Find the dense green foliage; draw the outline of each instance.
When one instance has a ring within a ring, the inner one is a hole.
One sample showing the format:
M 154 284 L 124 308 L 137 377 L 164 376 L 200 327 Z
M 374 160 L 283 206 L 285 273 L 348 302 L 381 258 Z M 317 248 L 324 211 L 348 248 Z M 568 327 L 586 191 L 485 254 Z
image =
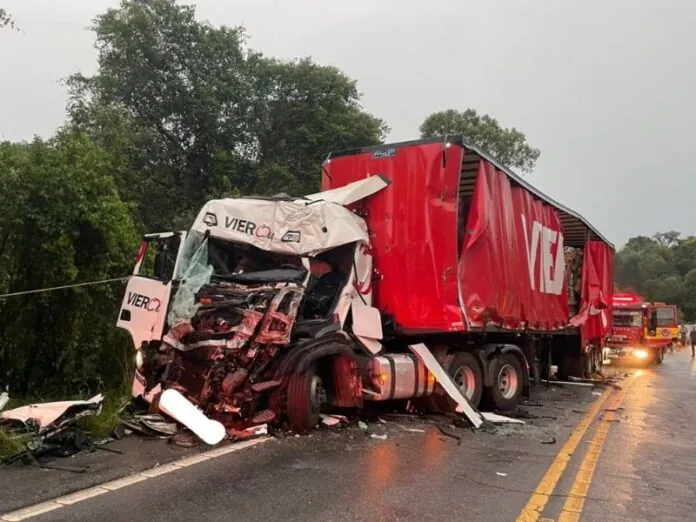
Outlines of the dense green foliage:
M 622 250 L 618 253 L 616 263 L 616 280 L 618 289 L 635 291 L 648 300 L 678 304 L 685 319 L 689 321 L 696 321 L 696 235 L 683 238 L 676 231 L 656 234 L 652 237 L 639 236 L 630 239 Z
M 196 19 L 194 9 L 171 0 L 123 0 L 118 8 L 108 10 L 93 21 L 99 69 L 90 78 L 77 74 L 68 78 L 67 121 L 54 137 L 29 143 L 0 143 L 0 294 L 120 277 L 130 273 L 141 233 L 184 228 L 208 198 L 246 193 L 304 193 L 319 190 L 320 164 L 329 151 L 381 143 L 389 130 L 384 122 L 362 110 L 356 83 L 336 68 L 318 65 L 309 58 L 283 62 L 247 48 L 243 28 L 216 27 Z M 11 394 L 42 398 L 81 395 L 119 386 L 133 361 L 130 340 L 114 326 L 125 286 L 120 282 L 0 299 L 0 387 L 9 386 Z M 503 148 L 491 137 L 488 142 L 498 154 Z M 12 21 L 0 10 L 0 26 Z
M 427 117 L 420 127 L 421 137 L 430 137 L 457 134 L 464 135 L 471 143 L 480 147 L 508 167 L 517 168 L 527 173 L 532 171 L 540 154 L 539 150 L 531 147 L 527 142 L 525 135 L 515 128 L 502 128 L 497 120 L 491 116 L 478 114 L 474 109 L 468 109 L 462 112 L 454 110 L 448 110 L 434 113 Z

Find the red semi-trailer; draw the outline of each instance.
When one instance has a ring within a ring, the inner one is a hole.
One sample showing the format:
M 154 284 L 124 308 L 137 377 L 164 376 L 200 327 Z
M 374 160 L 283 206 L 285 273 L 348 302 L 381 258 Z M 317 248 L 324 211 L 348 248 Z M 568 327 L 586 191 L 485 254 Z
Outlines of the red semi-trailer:
M 490 364 L 502 352 L 515 355 L 523 368 L 537 368 L 536 377 L 547 375 L 552 365 L 558 367 L 561 376 L 586 376 L 601 367 L 603 341 L 611 328 L 614 263 L 614 246 L 581 216 L 548 197 L 463 138 L 453 136 L 331 153 L 323 165 L 322 189 L 333 189 L 377 173 L 391 181 L 389 188 L 358 203 L 355 210 L 368 221 L 374 262 L 374 301 L 381 312 L 392 343 L 399 344 L 411 337 L 446 346 L 449 354 L 465 352 L 477 355 L 487 388 L 496 384 L 495 368 L 501 365 Z M 563 254 L 574 248 L 582 260 L 573 287 L 569 287 L 570 266 Z
M 614 247 L 581 216 L 550 199 L 461 137 L 446 137 L 331 153 L 322 166 L 322 192 L 299 197 L 288 196 L 231 198 L 207 201 L 188 231 L 145 235 L 116 324 L 130 333 L 137 351 L 133 395 L 158 406 L 208 442 L 224 436 L 247 436 L 249 426 L 286 420 L 297 431 L 315 427 L 321 411 L 332 407 L 361 408 L 368 402 L 407 401 L 424 408 L 453 409 L 466 415 L 476 427 L 484 421 L 475 409 L 483 401 L 500 410 L 513 409 L 527 391 L 532 377 L 537 381 L 558 369 L 559 377 L 589 375 L 601 365 L 603 341 L 612 324 Z

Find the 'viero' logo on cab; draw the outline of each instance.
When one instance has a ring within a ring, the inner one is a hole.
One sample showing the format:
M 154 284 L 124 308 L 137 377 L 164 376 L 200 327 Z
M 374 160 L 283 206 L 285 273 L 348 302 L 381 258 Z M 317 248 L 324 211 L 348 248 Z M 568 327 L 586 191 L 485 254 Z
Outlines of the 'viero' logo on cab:
M 522 225 L 525 237 L 525 244 L 528 263 L 528 269 L 531 288 L 547 294 L 558 295 L 562 294 L 565 272 L 563 234 L 543 225 L 537 221 L 532 221 L 531 236 L 528 228 L 526 215 L 521 214 Z M 534 273 L 539 252 L 541 253 L 539 265 L 540 274 Z M 556 244 L 556 255 L 554 260 L 552 248 Z
M 128 304 L 132 306 L 144 309 L 149 312 L 158 312 L 161 306 L 161 301 L 157 298 L 152 298 L 148 296 L 141 294 L 133 292 L 128 292 Z

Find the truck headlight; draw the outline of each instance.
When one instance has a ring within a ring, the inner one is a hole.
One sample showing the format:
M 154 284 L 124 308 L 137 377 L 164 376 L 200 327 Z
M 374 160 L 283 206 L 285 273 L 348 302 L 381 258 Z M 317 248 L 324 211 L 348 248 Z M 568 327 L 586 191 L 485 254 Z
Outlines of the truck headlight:
M 135 359 L 135 364 L 137 369 L 140 370 L 142 369 L 144 362 L 144 358 L 141 350 L 137 350 L 136 352 Z
M 633 353 L 636 358 L 641 359 L 647 359 L 649 355 L 648 351 L 643 349 L 638 349 L 640 350 L 635 350 Z

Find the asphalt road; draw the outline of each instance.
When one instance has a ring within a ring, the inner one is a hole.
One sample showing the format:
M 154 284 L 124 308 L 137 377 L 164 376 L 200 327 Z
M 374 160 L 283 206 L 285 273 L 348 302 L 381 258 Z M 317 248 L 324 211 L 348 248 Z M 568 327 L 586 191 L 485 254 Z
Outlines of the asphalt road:
M 539 392 L 519 413 L 528 424 L 502 427 L 493 432 L 453 431 L 459 439 L 441 434 L 437 418 L 413 419 L 389 416 L 386 423 L 371 422 L 367 433 L 356 426 L 319 432 L 307 437 L 276 439 L 156 477 L 37 516 L 31 520 L 128 520 L 136 521 L 195 520 L 367 520 L 454 520 L 481 521 L 549 520 L 620 521 L 693 520 L 696 482 L 690 471 L 696 464 L 690 427 L 696 427 L 696 413 L 689 403 L 696 395 L 696 366 L 686 351 L 667 358 L 662 366 L 635 372 L 602 394 L 557 387 Z M 104 481 L 102 465 L 93 465 L 93 473 L 80 475 L 80 486 L 70 486 L 71 475 L 47 470 L 34 477 L 36 487 L 45 486 L 30 502 L 49 500 L 52 491 L 56 496 Z M 29 503 L 22 487 L 15 486 L 13 498 L 6 497 L 7 477 L 14 476 L 17 484 L 24 469 L 0 471 L 0 514 Z M 372 438 L 370 434 L 387 435 L 386 440 Z M 49 482 L 61 486 L 50 490 Z

